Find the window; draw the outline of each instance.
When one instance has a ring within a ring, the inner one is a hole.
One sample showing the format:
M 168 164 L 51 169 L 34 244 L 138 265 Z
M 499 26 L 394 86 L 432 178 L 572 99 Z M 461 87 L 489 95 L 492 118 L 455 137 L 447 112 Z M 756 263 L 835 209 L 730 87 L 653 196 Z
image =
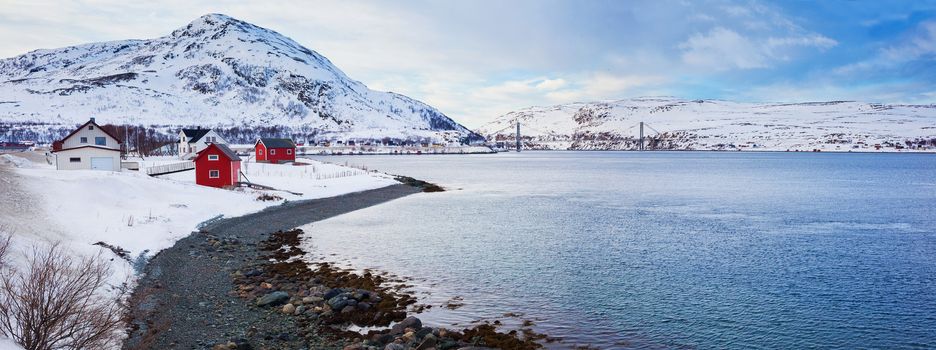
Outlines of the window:
M 106 146 L 106 138 L 104 137 L 95 137 L 95 145 Z
M 69 157 L 69 162 L 74 163 L 79 163 L 81 162 L 81 158 L 79 157 L 71 157 L 70 159 Z
M 271 149 L 270 151 L 270 155 L 275 155 L 275 149 Z
M 93 125 L 89 125 L 88 131 L 89 130 L 94 130 L 94 126 Z
M 286 151 L 287 155 L 291 155 L 292 153 L 292 149 L 287 149 Z
M 258 151 L 258 155 L 262 155 L 264 154 L 264 150 L 259 148 L 256 150 Z
M 88 143 L 88 138 L 86 137 L 80 137 L 80 143 Z
M 209 178 L 219 178 L 219 170 L 209 170 Z
M 219 158 L 219 156 L 217 155 L 208 155 L 208 160 L 211 161 L 217 161 Z

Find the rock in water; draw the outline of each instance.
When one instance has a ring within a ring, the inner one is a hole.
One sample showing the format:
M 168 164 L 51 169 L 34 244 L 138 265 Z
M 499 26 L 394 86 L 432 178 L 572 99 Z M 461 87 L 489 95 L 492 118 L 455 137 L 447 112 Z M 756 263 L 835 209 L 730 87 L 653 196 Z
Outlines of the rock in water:
M 259 298 L 256 303 L 257 306 L 265 307 L 266 306 L 277 306 L 283 304 L 290 299 L 288 293 L 281 291 L 277 291 L 275 292 L 269 293 Z

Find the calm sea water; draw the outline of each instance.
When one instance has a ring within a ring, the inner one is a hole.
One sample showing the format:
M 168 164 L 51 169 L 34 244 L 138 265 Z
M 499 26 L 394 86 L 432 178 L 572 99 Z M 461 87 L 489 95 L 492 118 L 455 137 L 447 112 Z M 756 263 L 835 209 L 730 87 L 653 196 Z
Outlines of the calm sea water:
M 359 156 L 319 158 L 433 181 L 451 189 L 445 193 L 419 194 L 310 225 L 306 242 L 313 254 L 357 268 L 373 268 L 413 277 L 425 303 L 438 305 L 456 296 L 466 305 L 453 311 L 437 306 L 420 317 L 434 325 L 467 325 L 479 319 L 498 319 L 513 325 L 520 319 L 503 315 L 513 311 L 535 321 L 535 329 L 564 339 L 563 347 L 584 344 L 607 348 L 936 348 L 936 155 L 885 154 L 554 152 L 526 152 L 490 155 L 452 156 Z

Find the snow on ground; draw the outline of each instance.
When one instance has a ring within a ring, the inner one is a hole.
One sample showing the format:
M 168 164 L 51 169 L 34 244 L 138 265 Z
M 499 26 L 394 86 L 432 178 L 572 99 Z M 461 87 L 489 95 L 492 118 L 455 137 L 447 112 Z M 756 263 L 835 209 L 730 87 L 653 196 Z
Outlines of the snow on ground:
M 347 188 L 352 188 L 358 191 L 386 186 L 397 182 L 388 176 L 354 168 L 320 162 L 308 159 L 298 158 L 296 164 L 280 164 L 256 163 L 251 160 L 242 161 L 241 171 L 247 176 L 240 180 L 272 187 L 280 191 L 266 191 L 266 193 L 274 194 L 288 200 L 312 199 L 334 196 L 350 192 Z M 195 183 L 195 171 L 188 171 L 159 176 L 160 178 L 189 183 Z M 292 193 L 302 193 L 297 195 Z
M 59 172 L 47 164 L 23 162 L 23 157 L 8 154 L 0 156 L 0 202 L 7 203 L 0 207 L 0 221 L 13 231 L 16 247 L 24 247 L 36 242 L 60 241 L 70 250 L 86 254 L 101 251 L 94 243 L 100 241 L 129 250 L 133 258 L 144 252 L 150 256 L 192 232 L 199 223 L 220 215 L 231 217 L 257 211 L 283 201 L 259 201 L 258 196 L 264 193 L 275 194 L 287 200 L 319 198 L 382 187 L 397 183 L 389 177 L 349 168 L 307 160 L 305 166 L 246 163 L 248 177 L 255 182 L 296 192 L 302 195 L 244 189 L 230 190 L 202 186 L 194 184 L 194 170 L 160 178 L 150 177 L 137 172 L 109 172 L 85 170 Z M 131 264 L 114 258 L 114 282 L 118 283 L 133 275 Z M 113 253 L 107 252 L 105 256 L 112 257 Z
M 0 337 L 0 350 L 22 350 L 23 348 L 17 344 L 15 343 L 10 339 L 4 337 Z

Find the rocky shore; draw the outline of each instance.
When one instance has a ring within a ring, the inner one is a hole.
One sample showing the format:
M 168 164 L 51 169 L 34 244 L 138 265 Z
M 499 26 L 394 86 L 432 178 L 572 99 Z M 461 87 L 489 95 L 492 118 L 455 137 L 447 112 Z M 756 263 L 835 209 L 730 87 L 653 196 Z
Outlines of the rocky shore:
M 535 349 L 541 347 L 537 341 L 547 338 L 528 329 L 503 333 L 496 331 L 497 324 L 484 324 L 461 330 L 427 327 L 416 317 L 407 315 L 408 308 L 418 310 L 427 306 L 414 305 L 418 300 L 402 290 L 400 282 L 368 271 L 359 274 L 337 269 L 328 263 L 309 264 L 301 259 L 306 253 L 299 248 L 301 229 L 275 232 L 258 246 L 264 253 L 247 272 L 235 271 L 234 281 L 239 297 L 262 308 L 266 307 L 294 317 L 302 336 L 323 335 L 340 343 L 344 340 L 343 350 L 367 349 L 372 350 L 484 349 L 488 348 L 511 349 Z M 379 328 L 364 334 L 343 330 L 348 324 L 360 327 Z
M 252 214 L 216 222 L 185 238 L 152 258 L 131 297 L 128 336 L 123 349 L 312 349 L 429 350 L 502 348 L 507 349 L 534 349 L 542 346 L 537 342 L 549 339 L 528 329 L 498 332 L 497 322 L 481 324 L 468 329 L 454 330 L 424 326 L 419 319 L 407 314 L 421 309 L 415 297 L 405 292 L 399 279 L 369 272 L 357 273 L 338 269 L 327 263 L 308 264 L 300 258 L 306 253 L 299 248 L 300 232 L 295 227 L 419 192 L 436 190 L 435 185 L 404 180 L 407 185 L 398 185 L 331 198 L 289 203 Z M 374 329 L 364 334 L 348 331 L 350 325 Z

